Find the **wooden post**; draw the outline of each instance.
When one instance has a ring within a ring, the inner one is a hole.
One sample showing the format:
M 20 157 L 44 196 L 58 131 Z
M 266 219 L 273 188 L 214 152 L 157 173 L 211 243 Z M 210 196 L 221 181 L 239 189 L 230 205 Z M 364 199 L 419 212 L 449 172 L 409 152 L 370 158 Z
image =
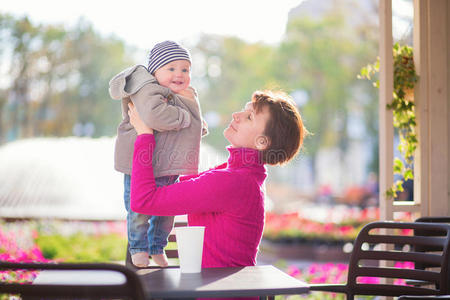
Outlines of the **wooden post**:
M 392 0 L 380 0 L 379 5 L 380 31 L 380 43 L 379 48 L 380 64 L 379 111 L 379 178 L 379 182 L 380 188 L 379 192 L 380 202 L 380 220 L 393 220 L 393 199 L 386 197 L 386 190 L 392 186 L 393 180 L 393 141 L 394 137 L 393 122 L 393 112 L 387 109 L 386 105 L 392 102 L 393 94 L 393 48 L 392 25 Z M 391 267 L 394 262 L 384 261 L 380 263 L 385 267 Z M 380 283 L 389 284 L 393 283 L 393 279 L 382 279 Z M 392 245 L 384 245 L 383 251 L 392 248 Z
M 450 39 L 448 35 L 450 34 L 450 5 L 447 1 L 447 86 L 448 87 L 450 87 Z M 447 109 L 448 118 L 447 121 L 447 128 L 449 135 L 450 133 L 450 92 L 447 88 L 447 104 L 448 102 Z M 445 215 L 450 215 L 450 175 L 448 175 L 448 180 L 447 185 L 448 189 L 447 202 L 447 214 Z M 450 149 L 448 149 L 449 152 L 447 156 L 448 156 L 448 166 L 447 171 L 448 169 L 450 173 Z
M 414 196 L 416 201 L 421 203 L 421 216 L 437 216 L 450 214 L 450 152 L 449 145 L 450 125 L 449 121 L 450 111 L 450 99 L 448 86 L 449 82 L 449 65 L 450 3 L 445 0 L 414 0 L 414 57 L 416 70 L 420 78 L 415 91 L 417 123 L 417 129 L 419 145 L 415 155 L 415 177 Z
M 380 43 L 379 47 L 380 65 L 379 111 L 379 156 L 380 166 L 379 170 L 380 174 L 380 216 L 381 220 L 393 220 L 393 214 L 392 199 L 387 199 L 385 194 L 386 190 L 392 186 L 393 180 L 393 115 L 391 111 L 387 110 L 386 105 L 392 102 L 393 94 L 393 57 L 392 18 L 392 4 L 391 0 L 380 0 L 379 4 L 380 32 Z
M 447 57 L 448 53 L 447 42 L 449 33 L 447 30 L 447 12 L 448 0 L 429 0 L 429 10 L 430 16 L 428 20 L 430 28 L 429 35 L 429 51 L 430 59 L 429 67 L 430 71 L 429 76 L 429 90 L 430 134 L 430 191 L 429 213 L 433 216 L 439 216 L 449 209 L 448 201 L 449 193 L 448 181 L 449 175 L 448 163 L 449 157 L 449 145 L 448 116 L 447 112 L 448 106 L 448 89 L 447 82 L 448 66 Z
M 429 173 L 429 121 L 428 94 L 428 52 L 428 34 L 427 30 L 428 18 L 428 8 L 426 0 L 414 0 L 414 18 L 413 37 L 414 59 L 415 69 L 420 79 L 415 87 L 415 107 L 417 127 L 417 135 L 419 143 L 415 153 L 414 164 L 414 202 L 421 203 L 421 216 L 429 216 L 429 205 L 428 207 L 430 182 Z

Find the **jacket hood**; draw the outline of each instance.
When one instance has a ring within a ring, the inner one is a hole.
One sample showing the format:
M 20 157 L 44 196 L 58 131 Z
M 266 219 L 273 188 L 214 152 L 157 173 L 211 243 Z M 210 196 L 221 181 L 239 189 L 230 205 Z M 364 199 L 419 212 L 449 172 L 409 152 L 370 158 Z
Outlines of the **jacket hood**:
M 109 91 L 111 98 L 115 100 L 119 100 L 123 98 L 128 97 L 134 94 L 140 90 L 143 86 L 149 83 L 157 83 L 156 78 L 148 72 L 145 66 L 141 65 L 135 65 L 124 70 L 116 75 L 110 80 L 109 85 Z

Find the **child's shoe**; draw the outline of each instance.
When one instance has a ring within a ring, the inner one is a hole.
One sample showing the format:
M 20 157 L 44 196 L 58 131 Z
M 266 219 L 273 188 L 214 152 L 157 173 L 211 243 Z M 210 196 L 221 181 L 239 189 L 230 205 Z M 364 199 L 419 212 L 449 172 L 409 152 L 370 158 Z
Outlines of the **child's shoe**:
M 141 268 L 148 267 L 149 263 L 149 256 L 147 252 L 138 252 L 132 255 L 131 254 L 132 263 L 137 267 Z
M 162 254 L 157 254 L 151 255 L 152 258 L 155 263 L 161 267 L 167 267 L 168 265 L 168 261 L 167 257 L 164 253 Z

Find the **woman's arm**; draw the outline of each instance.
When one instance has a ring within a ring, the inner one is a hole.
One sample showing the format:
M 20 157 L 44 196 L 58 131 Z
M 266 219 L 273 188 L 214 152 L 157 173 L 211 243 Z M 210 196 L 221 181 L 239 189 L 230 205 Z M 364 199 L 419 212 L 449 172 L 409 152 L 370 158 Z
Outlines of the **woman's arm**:
M 153 173 L 152 158 L 155 142 L 153 134 L 142 134 L 137 137 L 134 148 L 133 164 L 131 180 L 131 209 L 135 212 L 152 215 L 177 215 L 195 213 L 220 212 L 232 209 L 239 209 L 239 200 L 245 197 L 251 187 L 248 179 L 231 173 L 225 169 L 214 170 L 204 173 L 196 178 L 184 181 L 164 187 L 157 187 L 155 181 Z
M 153 129 L 147 126 L 145 122 L 141 119 L 139 114 L 136 108 L 131 101 L 128 105 L 128 113 L 130 120 L 130 122 L 134 127 L 137 132 L 138 135 L 143 134 L 153 134 Z M 213 169 L 210 169 L 210 170 L 203 172 L 199 174 L 189 175 L 180 177 L 180 181 L 184 181 L 198 177 L 204 173 L 209 171 Z M 228 163 L 224 163 L 220 165 L 213 168 L 214 169 L 221 169 L 226 168 L 227 164 Z
M 181 176 L 179 177 L 179 181 L 184 181 L 199 177 L 200 176 L 207 172 L 211 171 L 212 170 L 216 170 L 223 169 L 227 167 L 227 162 L 226 162 L 217 166 L 202 172 L 198 174 L 188 175 Z

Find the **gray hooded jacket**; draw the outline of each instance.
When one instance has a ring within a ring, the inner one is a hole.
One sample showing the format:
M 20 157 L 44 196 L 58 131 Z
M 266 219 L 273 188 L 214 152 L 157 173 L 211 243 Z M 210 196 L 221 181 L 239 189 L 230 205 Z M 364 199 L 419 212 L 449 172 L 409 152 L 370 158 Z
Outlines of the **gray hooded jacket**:
M 154 76 L 150 74 L 144 66 L 137 65 L 126 69 L 112 78 L 109 84 L 109 91 L 111 98 L 122 101 L 122 121 L 118 127 L 115 149 L 115 169 L 126 174 L 131 174 L 134 145 L 137 134 L 130 122 L 128 114 L 128 102 L 133 102 L 141 118 L 149 127 L 154 129 L 156 144 L 153 157 L 154 177 L 173 175 L 198 174 L 200 140 L 202 135 L 202 122 L 200 108 L 197 97 L 194 101 L 173 93 L 170 89 L 159 85 Z

